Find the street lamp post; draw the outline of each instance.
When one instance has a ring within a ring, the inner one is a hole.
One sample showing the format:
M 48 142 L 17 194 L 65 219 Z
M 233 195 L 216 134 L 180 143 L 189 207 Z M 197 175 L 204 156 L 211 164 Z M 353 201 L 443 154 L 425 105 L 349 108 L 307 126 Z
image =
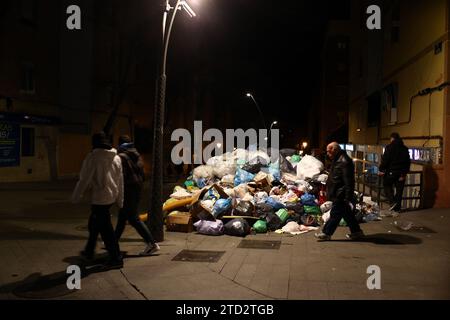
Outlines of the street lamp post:
M 271 131 L 273 126 L 278 124 L 278 121 L 273 121 L 271 124 L 269 131 L 269 136 L 270 138 L 269 143 L 269 147 L 271 147 L 271 142 L 272 144 L 271 137 Z
M 251 98 L 256 106 L 259 113 L 265 129 L 267 130 L 267 128 L 265 120 L 262 112 L 257 102 L 254 97 L 251 93 L 247 93 L 246 96 Z
M 160 64 L 160 74 L 157 81 L 157 99 L 154 111 L 154 126 L 152 160 L 151 164 L 152 168 L 152 177 L 150 183 L 150 207 L 149 209 L 147 223 L 155 241 L 160 242 L 164 240 L 162 203 L 163 189 L 163 143 L 164 123 L 166 84 L 166 68 L 167 54 L 170 36 L 173 24 L 176 14 L 179 9 L 183 9 L 192 17 L 196 16 L 194 12 L 184 0 L 177 0 L 175 7 L 171 7 L 169 0 L 165 0 L 165 5 L 162 24 L 162 54 Z M 169 14 L 173 8 L 173 12 L 168 27 L 166 31 L 166 24 Z

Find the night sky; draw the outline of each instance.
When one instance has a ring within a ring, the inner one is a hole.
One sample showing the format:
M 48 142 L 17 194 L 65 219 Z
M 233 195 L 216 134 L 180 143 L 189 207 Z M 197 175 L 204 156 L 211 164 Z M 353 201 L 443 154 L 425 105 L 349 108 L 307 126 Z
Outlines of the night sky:
M 207 75 L 208 79 L 214 81 L 213 103 L 220 109 L 222 103 L 233 112 L 237 125 L 241 124 L 238 117 L 253 118 L 253 122 L 246 122 L 251 126 L 260 124 L 259 116 L 252 101 L 244 96 L 247 91 L 252 92 L 263 112 L 268 127 L 273 120 L 278 120 L 283 129 L 300 127 L 307 128 L 307 111 L 311 106 L 314 95 L 318 95 L 321 75 L 321 53 L 327 21 L 331 18 L 338 17 L 344 8 L 345 1 L 328 1 L 222 0 L 196 0 L 189 2 L 199 16 L 191 19 L 183 11 L 177 18 L 173 30 L 169 52 L 168 67 L 168 95 L 176 95 L 183 90 L 177 83 L 183 83 L 182 78 L 198 73 Z

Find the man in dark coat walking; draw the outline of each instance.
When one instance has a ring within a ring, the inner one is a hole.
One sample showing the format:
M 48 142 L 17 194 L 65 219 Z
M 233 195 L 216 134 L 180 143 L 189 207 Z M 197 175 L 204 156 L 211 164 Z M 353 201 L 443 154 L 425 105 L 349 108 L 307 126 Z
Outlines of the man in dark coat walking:
M 364 235 L 354 215 L 355 203 L 354 187 L 355 183 L 354 176 L 354 165 L 352 159 L 348 156 L 346 152 L 342 150 L 337 142 L 332 142 L 327 147 L 327 156 L 332 160 L 331 169 L 327 181 L 327 199 L 333 202 L 330 214 L 330 218 L 324 226 L 321 233 L 315 234 L 319 241 L 331 240 L 331 237 L 337 228 L 342 218 L 345 220 L 350 229 L 351 233 L 347 234 L 347 238 L 354 240 L 364 237 Z
M 119 141 L 118 154 L 122 162 L 124 191 L 124 201 L 123 208 L 120 210 L 115 231 L 116 239 L 118 242 L 125 228 L 126 221 L 129 221 L 130 225 L 133 226 L 146 243 L 146 247 L 139 255 L 150 255 L 160 250 L 159 246 L 155 241 L 145 223 L 139 220 L 138 209 L 144 178 L 143 162 L 140 155 L 134 146 L 134 144 L 129 136 L 124 135 L 119 137 Z
M 401 208 L 402 198 L 406 177 L 410 169 L 411 160 L 408 149 L 404 144 L 398 133 L 392 133 L 390 137 L 390 144 L 386 146 L 379 168 L 379 175 L 383 177 L 383 183 L 384 191 L 390 205 L 390 211 L 400 212 Z M 394 192 L 393 187 L 395 187 L 395 195 Z

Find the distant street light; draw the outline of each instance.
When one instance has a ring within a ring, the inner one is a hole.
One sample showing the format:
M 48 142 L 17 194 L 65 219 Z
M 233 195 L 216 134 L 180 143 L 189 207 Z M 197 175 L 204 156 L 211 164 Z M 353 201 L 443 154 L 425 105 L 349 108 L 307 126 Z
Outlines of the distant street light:
M 158 88 L 158 99 L 154 111 L 154 133 L 152 157 L 152 174 L 150 184 L 150 207 L 149 209 L 147 223 L 156 241 L 159 242 L 164 240 L 162 204 L 163 188 L 163 141 L 165 104 L 166 86 L 166 68 L 167 54 L 170 36 L 175 17 L 178 10 L 184 9 L 191 18 L 197 16 L 185 0 L 177 0 L 175 7 L 171 7 L 169 0 L 165 0 L 165 7 L 163 15 L 162 36 L 162 54 L 160 64 L 160 74 L 157 82 Z M 173 10 L 168 29 L 166 31 L 166 24 L 170 10 Z

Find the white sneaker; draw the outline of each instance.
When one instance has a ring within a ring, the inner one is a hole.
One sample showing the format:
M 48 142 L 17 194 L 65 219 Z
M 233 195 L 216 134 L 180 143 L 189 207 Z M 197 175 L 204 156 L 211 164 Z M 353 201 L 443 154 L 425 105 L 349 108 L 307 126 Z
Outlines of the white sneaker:
M 142 256 L 146 256 L 151 255 L 155 253 L 160 250 L 160 246 L 156 243 L 154 244 L 147 244 L 146 248 L 139 254 Z

